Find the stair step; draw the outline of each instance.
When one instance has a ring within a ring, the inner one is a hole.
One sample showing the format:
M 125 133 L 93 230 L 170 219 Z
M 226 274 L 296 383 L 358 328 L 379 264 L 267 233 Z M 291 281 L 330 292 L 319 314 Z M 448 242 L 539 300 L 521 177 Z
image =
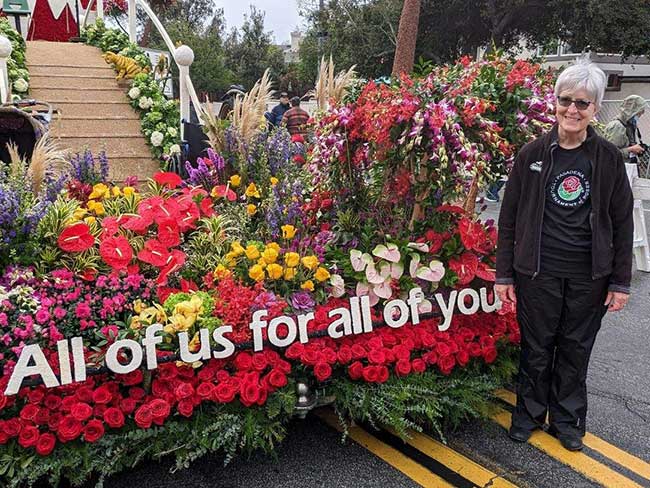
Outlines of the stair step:
M 38 76 L 49 76 L 53 75 L 72 76 L 76 76 L 80 71 L 80 66 L 74 66 L 44 65 L 31 65 L 28 63 L 29 72 L 31 77 Z M 117 75 L 111 66 L 106 65 L 101 67 L 83 67 L 82 73 L 87 76 L 112 76 L 113 78 Z
M 118 88 L 108 89 L 96 89 L 36 88 L 32 87 L 29 94 L 34 98 L 47 101 L 61 101 L 78 102 L 78 103 L 91 101 L 95 103 L 116 102 L 121 102 L 128 103 L 128 100 L 123 90 Z
M 100 89 L 117 88 L 116 80 L 113 76 L 93 77 L 81 77 L 72 75 L 68 76 L 62 75 L 32 75 L 30 78 L 31 89 L 78 89 L 87 88 Z
M 106 137 L 101 139 L 84 137 L 60 137 L 56 132 L 52 132 L 53 142 L 58 143 L 61 147 L 73 152 L 83 151 L 85 147 L 88 148 L 94 153 L 104 149 L 110 157 L 126 157 L 151 158 L 151 153 L 142 136 L 126 137 Z
M 124 181 L 128 176 L 137 176 L 141 182 L 153 176 L 156 172 L 161 171 L 160 163 L 152 159 L 120 157 L 109 158 L 110 166 L 110 172 L 109 176 L 112 180 L 120 182 Z
M 134 117 L 138 118 L 137 114 L 126 101 L 122 102 L 99 102 L 93 103 L 92 101 L 82 102 L 72 102 L 63 100 L 51 99 L 47 101 L 59 112 L 59 116 L 65 119 L 78 116 L 80 114 L 88 114 L 93 117 L 113 117 L 118 116 L 129 117 Z
M 114 118 L 74 119 L 66 117 L 57 118 L 56 117 L 50 125 L 52 133 L 64 137 L 63 134 L 70 135 L 77 137 L 87 137 L 91 135 L 96 138 L 98 134 L 104 134 L 111 133 L 111 129 L 118 128 L 120 132 L 133 135 L 139 137 L 143 137 L 141 133 L 141 121 L 138 119 Z

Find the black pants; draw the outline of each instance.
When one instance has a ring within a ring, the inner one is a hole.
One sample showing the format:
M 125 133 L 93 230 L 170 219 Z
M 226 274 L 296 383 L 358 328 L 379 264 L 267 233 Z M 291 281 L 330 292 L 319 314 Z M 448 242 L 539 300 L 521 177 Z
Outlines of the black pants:
M 575 437 L 584 436 L 587 405 L 586 378 L 589 358 L 606 309 L 604 303 L 607 294 L 608 278 L 593 280 L 589 277 L 575 278 L 559 278 L 540 274 L 534 279 L 518 273 L 516 277 L 517 316 L 521 332 L 521 351 L 517 387 L 517 404 L 512 421 L 514 426 L 530 430 L 544 425 L 548 411 L 550 424 L 559 434 Z

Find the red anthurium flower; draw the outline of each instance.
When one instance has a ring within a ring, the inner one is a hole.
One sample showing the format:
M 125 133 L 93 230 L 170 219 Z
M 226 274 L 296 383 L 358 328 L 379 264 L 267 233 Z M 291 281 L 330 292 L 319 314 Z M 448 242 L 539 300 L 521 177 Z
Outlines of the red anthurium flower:
M 169 220 L 165 220 L 158 223 L 158 233 L 157 238 L 162 244 L 168 248 L 177 246 L 180 244 L 180 240 L 179 227 L 176 221 L 171 219 Z
M 102 235 L 103 238 L 107 237 L 111 237 L 117 234 L 119 230 L 119 224 L 118 220 L 114 217 L 106 217 L 102 220 L 101 225 L 103 230 Z
M 213 196 L 219 198 L 225 198 L 231 202 L 236 200 L 237 196 L 235 192 L 230 189 L 227 185 L 218 185 L 213 188 L 212 193 Z
M 482 262 L 479 262 L 477 268 L 476 272 L 476 276 L 486 281 L 495 282 L 496 278 L 495 269 L 489 268 L 488 265 Z
M 100 254 L 104 261 L 115 270 L 125 269 L 130 262 L 133 256 L 133 251 L 127 239 L 123 236 L 117 236 L 105 239 L 100 244 Z
M 94 281 L 97 274 L 98 273 L 96 269 L 91 268 L 87 268 L 82 272 L 80 276 L 83 280 L 88 281 Z
M 160 274 L 156 281 L 157 284 L 162 285 L 166 284 L 168 275 L 173 273 L 179 270 L 183 265 L 185 261 L 185 254 L 181 251 L 175 249 L 171 251 L 171 254 L 168 259 L 166 266 L 161 269 Z
M 187 280 L 182 278 L 180 279 L 181 291 L 186 293 L 192 291 L 198 291 L 198 285 L 192 280 Z
M 145 218 L 152 218 L 157 224 L 162 220 L 172 219 L 176 220 L 180 211 L 180 207 L 174 198 L 166 199 L 158 196 L 154 196 L 143 200 L 138 207 L 138 213 Z
M 483 231 L 483 235 L 481 240 L 474 245 L 474 250 L 482 254 L 487 255 L 491 255 L 494 251 L 496 246 L 497 238 L 497 231 L 495 227 L 491 227 Z
M 441 212 L 446 212 L 458 214 L 462 214 L 466 211 L 461 207 L 455 205 L 451 205 L 445 204 L 447 205 L 442 205 L 436 208 L 436 211 Z
M 449 260 L 449 268 L 457 274 L 459 279 L 457 284 L 461 285 L 465 285 L 471 282 L 475 278 L 478 265 L 478 258 L 473 252 L 464 252 L 459 258 L 453 258 Z
M 138 254 L 138 259 L 157 267 L 162 267 L 166 265 L 168 259 L 171 255 L 166 246 L 165 246 L 160 242 L 154 239 L 146 240 L 143 248 Z
M 181 232 L 184 232 L 188 230 L 196 228 L 195 222 L 200 218 L 200 212 L 198 207 L 194 202 L 191 206 L 181 212 L 178 221 L 178 225 Z
M 122 224 L 125 229 L 131 230 L 139 234 L 143 234 L 147 231 L 149 227 L 153 222 L 153 215 L 149 214 L 145 216 L 141 215 L 137 215 L 133 216 L 126 221 Z
M 207 217 L 214 215 L 213 203 L 211 199 L 207 197 L 206 197 L 201 200 L 200 207 L 202 213 Z
M 161 185 L 166 186 L 169 188 L 175 188 L 181 185 L 182 179 L 178 174 L 171 172 L 157 172 L 153 177 L 154 181 Z
M 81 252 L 88 249 L 94 245 L 94 238 L 90 232 L 90 229 L 88 225 L 84 223 L 77 223 L 63 230 L 58 239 L 58 245 L 63 251 L 70 252 Z
M 291 142 L 298 143 L 304 143 L 304 139 L 302 135 L 300 134 L 295 134 L 291 136 Z

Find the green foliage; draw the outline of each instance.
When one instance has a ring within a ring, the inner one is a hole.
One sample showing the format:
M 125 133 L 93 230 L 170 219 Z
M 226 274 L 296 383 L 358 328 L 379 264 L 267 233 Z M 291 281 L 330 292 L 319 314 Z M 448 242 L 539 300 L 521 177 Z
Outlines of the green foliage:
M 4 17 L 0 19 L 0 35 L 4 36 L 10 40 L 12 47 L 12 52 L 7 62 L 8 77 L 10 86 L 15 94 L 13 96 L 19 98 L 24 98 L 28 95 L 29 79 L 30 79 L 26 61 L 26 44 L 23 38 L 14 28 L 8 18 Z
M 189 293 L 184 292 L 171 294 L 163 304 L 165 311 L 169 314 L 174 313 L 174 309 L 179 303 L 191 300 L 194 295 L 201 299 L 201 311 L 199 315 L 208 317 L 211 315 L 214 308 L 214 301 L 210 295 L 206 292 L 200 291 Z
M 231 239 L 236 240 L 240 227 L 233 225 L 229 219 L 223 215 L 216 215 L 211 217 L 202 219 L 199 223 L 197 231 L 191 234 L 187 243 L 188 255 L 184 272 L 185 278 L 190 278 L 196 280 L 200 280 L 206 273 L 214 270 L 228 251 Z

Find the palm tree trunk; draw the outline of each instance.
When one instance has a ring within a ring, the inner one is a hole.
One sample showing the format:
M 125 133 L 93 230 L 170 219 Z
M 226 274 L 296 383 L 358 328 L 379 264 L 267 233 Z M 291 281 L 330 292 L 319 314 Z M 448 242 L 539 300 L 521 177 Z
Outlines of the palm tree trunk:
M 400 19 L 395 56 L 392 71 L 392 76 L 397 77 L 403 72 L 409 73 L 412 71 L 415 59 L 415 53 L 420 11 L 421 0 L 405 0 Z

